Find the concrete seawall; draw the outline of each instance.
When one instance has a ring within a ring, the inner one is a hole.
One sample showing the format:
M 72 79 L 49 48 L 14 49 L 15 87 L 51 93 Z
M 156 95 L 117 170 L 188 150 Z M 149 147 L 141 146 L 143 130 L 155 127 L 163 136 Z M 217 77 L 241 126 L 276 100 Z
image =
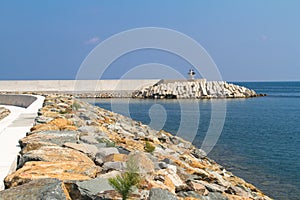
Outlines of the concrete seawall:
M 0 105 L 9 105 L 22 107 L 26 108 L 32 104 L 33 102 L 37 100 L 37 97 L 30 95 L 1 95 L 0 93 Z
M 160 81 L 160 79 L 146 79 L 144 80 L 45 80 L 11 81 L 0 81 L 0 92 L 93 92 L 114 91 L 133 91 L 139 89 L 143 87 L 151 86 Z

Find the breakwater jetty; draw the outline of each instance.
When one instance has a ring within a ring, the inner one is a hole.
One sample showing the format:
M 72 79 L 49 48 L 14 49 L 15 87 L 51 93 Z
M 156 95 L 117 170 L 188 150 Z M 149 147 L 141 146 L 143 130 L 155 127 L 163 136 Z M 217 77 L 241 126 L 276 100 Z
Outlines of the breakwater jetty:
M 204 79 L 184 80 L 170 80 L 148 79 L 143 80 L 48 80 L 26 81 L 0 81 L 0 93 L 25 93 L 46 94 L 57 93 L 71 95 L 80 98 L 197 98 L 201 99 L 218 98 L 245 98 L 263 96 L 262 94 L 258 94 L 252 90 L 238 85 L 229 83 L 222 81 L 208 81 Z
M 164 131 L 158 131 L 124 116 L 96 107 L 67 95 L 55 95 L 47 94 L 43 106 L 38 112 L 34 125 L 24 138 L 20 139 L 19 143 L 21 148 L 18 156 L 17 169 L 6 176 L 5 181 L 5 190 L 0 191 L 0 199 L 69 199 L 121 199 L 120 195 L 108 183 L 108 179 L 124 173 L 128 166 L 128 160 L 132 159 L 140 175 L 139 184 L 133 187 L 130 193 L 130 198 L 134 199 L 157 200 L 155 199 L 190 200 L 200 199 L 211 200 L 218 199 L 222 200 L 239 199 L 269 200 L 269 198 L 253 185 L 234 175 L 208 157 L 204 151 L 195 147 L 191 143 Z
M 242 86 L 237 85 L 228 83 L 224 81 L 208 81 L 204 79 L 195 79 L 193 80 L 179 80 L 177 81 L 173 80 L 171 81 L 163 80 L 151 86 L 142 88 L 142 89 L 134 92 L 132 97 L 139 98 L 177 98 L 181 99 L 186 98 L 202 98 L 206 99 L 213 98 L 247 98 L 252 97 L 263 96 L 256 93 L 255 91 Z

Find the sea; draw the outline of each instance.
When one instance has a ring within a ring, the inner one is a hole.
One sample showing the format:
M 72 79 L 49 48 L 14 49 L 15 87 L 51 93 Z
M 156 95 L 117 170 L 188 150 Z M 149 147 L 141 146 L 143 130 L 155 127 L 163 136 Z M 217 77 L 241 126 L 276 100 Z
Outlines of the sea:
M 200 148 L 211 124 L 213 105 L 220 103 L 225 106 L 225 121 L 216 144 L 213 149 L 209 152 L 208 156 L 226 168 L 227 170 L 253 184 L 266 194 L 272 198 L 280 200 L 300 200 L 300 82 L 237 82 L 236 84 L 244 86 L 252 89 L 259 93 L 268 94 L 264 97 L 260 97 L 244 99 L 224 99 L 202 100 L 198 99 L 172 100 L 136 99 L 98 99 L 91 102 L 100 107 L 129 116 L 133 119 L 152 126 L 157 129 L 161 128 L 175 135 L 178 134 L 179 129 L 188 132 L 195 132 L 195 126 L 188 123 L 182 123 L 184 120 L 193 122 L 196 126 L 196 133 L 195 137 L 191 137 L 193 144 Z M 155 111 L 164 116 L 163 124 L 152 123 L 155 119 Z

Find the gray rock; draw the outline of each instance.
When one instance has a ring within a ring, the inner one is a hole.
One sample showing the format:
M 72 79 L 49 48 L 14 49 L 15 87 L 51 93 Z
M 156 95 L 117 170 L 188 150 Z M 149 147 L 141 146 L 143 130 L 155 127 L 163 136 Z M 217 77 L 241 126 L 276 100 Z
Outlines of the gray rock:
M 203 196 L 199 194 L 194 191 L 181 191 L 176 194 L 180 197 L 191 197 L 199 199 L 201 199 Z
M 103 159 L 107 156 L 113 154 L 118 154 L 119 152 L 117 148 L 113 147 L 109 147 L 105 148 L 99 148 L 97 153 L 96 156 L 97 157 L 101 158 L 102 159 Z
M 84 120 L 87 121 L 85 120 L 90 120 L 90 118 L 84 113 L 80 113 L 79 116 L 79 118 Z
M 192 152 L 192 156 L 193 154 L 196 158 L 201 159 L 207 157 L 206 151 L 205 153 L 202 149 L 199 149 L 195 148 Z
M 68 142 L 75 143 L 77 142 L 77 136 L 78 132 L 74 131 L 40 131 L 42 132 L 34 133 L 36 137 L 34 141 L 37 142 L 45 142 L 55 144 L 59 146 L 63 146 L 63 144 Z M 21 147 L 21 148 L 25 147 L 27 143 L 31 143 L 32 141 L 25 140 L 27 141 L 25 141 L 21 139 L 20 141 L 19 139 L 19 143 Z M 48 136 L 43 136 L 45 135 L 50 135 Z M 30 135 L 32 134 L 27 134 Z
M 55 118 L 41 116 L 37 116 L 39 117 L 36 117 L 35 122 L 38 124 L 44 124 L 49 122 L 53 120 Z
M 90 158 L 95 159 L 95 156 L 98 151 L 98 148 L 94 145 L 83 143 L 80 144 L 76 143 L 68 143 L 70 142 L 66 143 L 62 146 L 67 147 L 82 152 L 90 157 Z
M 107 171 L 112 170 L 122 171 L 125 170 L 126 164 L 123 162 L 107 162 L 103 164 L 103 171 Z
M 90 144 L 95 144 L 99 143 L 94 136 L 88 135 L 86 136 L 81 136 L 80 139 L 82 141 L 85 143 Z
M 202 196 L 198 199 L 205 200 L 228 200 L 228 199 L 227 197 L 222 195 L 221 193 L 211 192 L 206 196 Z
M 83 133 L 99 133 L 100 131 L 99 127 L 97 126 L 83 126 L 81 127 L 77 130 Z
M 94 144 L 98 149 L 98 150 L 102 148 L 104 148 L 108 145 L 105 143 L 97 143 L 99 144 Z
M 101 158 L 97 157 L 96 157 L 94 161 L 95 164 L 99 166 L 102 166 L 104 162 L 103 161 Z
M 149 190 L 142 190 L 140 193 L 140 199 L 148 199 L 150 193 Z
M 126 154 L 126 155 L 130 154 L 130 151 L 127 149 L 123 147 L 119 147 L 121 146 L 115 148 L 119 149 L 118 150 L 120 154 Z
M 168 158 L 166 158 L 160 161 L 167 163 L 165 164 L 174 164 L 174 162 L 170 159 Z
M 178 199 L 175 195 L 171 193 L 167 190 L 165 190 L 158 188 L 154 188 L 150 190 L 149 199 L 150 200 L 178 200 Z
M 213 183 L 209 183 L 204 181 L 198 181 L 198 182 L 206 187 L 208 191 L 213 192 L 217 192 L 221 193 L 225 191 L 225 187 L 223 187 L 219 185 Z
M 85 181 L 76 182 L 76 186 L 77 185 L 79 190 L 84 198 L 88 198 L 95 199 L 98 193 L 109 190 L 114 190 L 109 184 L 108 179 L 102 178 L 97 178 L 93 179 Z
M 160 162 L 159 165 L 160 168 L 162 169 L 166 169 L 168 166 L 169 165 L 164 162 Z
M 21 200 L 37 199 L 50 200 L 63 200 L 67 199 L 67 194 L 65 194 L 64 190 L 62 187 L 63 183 L 60 180 L 56 179 L 37 179 L 39 180 L 34 180 L 28 183 L 15 187 L 6 190 L 0 191 L 0 200 L 12 200 L 16 199 Z

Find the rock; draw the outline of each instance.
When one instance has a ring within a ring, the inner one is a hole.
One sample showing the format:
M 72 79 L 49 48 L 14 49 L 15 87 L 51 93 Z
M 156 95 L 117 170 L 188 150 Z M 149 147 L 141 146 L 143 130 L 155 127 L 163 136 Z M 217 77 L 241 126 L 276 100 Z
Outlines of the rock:
M 166 163 L 169 164 L 174 164 L 174 163 L 171 159 L 167 158 L 165 158 L 162 160 L 161 161 Z
M 115 170 L 120 171 L 124 171 L 126 166 L 127 165 L 123 162 L 105 162 L 103 165 L 103 171 Z
M 97 126 L 82 126 L 77 130 L 83 133 L 89 133 L 96 134 L 100 132 L 100 128 Z
M 165 190 L 158 188 L 154 188 L 150 190 L 149 199 L 150 200 L 178 200 L 178 199 L 175 195 L 171 193 L 167 190 Z
M 103 179 L 113 178 L 119 175 L 120 175 L 122 174 L 118 171 L 110 171 L 110 172 L 96 176 L 99 178 L 105 178 Z
M 0 120 L 4 119 L 6 117 L 10 114 L 10 111 L 7 109 L 3 107 L 0 107 Z
M 96 156 L 94 161 L 96 165 L 101 166 L 102 166 L 104 162 L 103 161 L 101 158 L 97 157 Z
M 104 160 L 104 162 L 126 162 L 127 160 L 127 155 L 125 154 L 111 154 L 107 156 L 106 156 Z
M 52 120 L 54 119 L 50 117 L 40 116 L 38 116 L 35 120 L 36 123 L 40 124 L 44 124 L 48 123 Z
M 56 118 L 61 116 L 58 112 L 46 111 L 47 112 L 43 112 L 43 116 L 45 117 Z
M 98 152 L 98 148 L 94 145 L 93 145 L 82 143 L 83 144 L 73 143 L 67 142 L 69 143 L 66 143 L 62 146 L 66 147 L 79 151 L 87 155 L 91 158 L 94 159 L 97 152 Z
M 83 197 L 84 198 L 96 199 L 97 194 L 108 190 L 115 190 L 109 184 L 108 179 L 104 178 L 97 178 L 93 179 L 85 181 L 77 181 L 76 184 Z
M 71 200 L 71 198 L 63 182 L 57 179 L 38 179 L 22 185 L 9 189 L 2 191 L 0 191 L 0 200 L 14 200 L 12 199 L 21 200 L 37 199 L 58 200 Z
M 77 127 L 73 126 L 73 125 L 72 121 L 71 121 L 67 119 L 61 118 L 57 118 L 53 120 L 48 123 L 56 126 L 61 130 L 77 130 Z
M 106 156 L 113 154 L 118 154 L 119 152 L 117 148 L 113 147 L 108 147 L 106 148 L 100 148 L 98 149 L 98 153 L 96 155 L 97 158 L 105 159 Z
M 44 131 L 36 133 L 35 133 L 28 136 L 19 140 L 19 143 L 22 149 L 23 148 L 28 144 L 33 143 L 48 143 L 55 144 L 59 146 L 62 146 L 64 143 L 69 142 L 76 143 L 77 141 L 77 136 L 78 132 L 74 131 Z
M 204 195 L 208 194 L 208 192 L 205 186 L 195 181 L 188 181 L 187 184 L 189 186 L 193 189 L 192 190 L 196 191 L 201 194 Z
M 95 137 L 93 136 L 88 135 L 86 136 L 81 136 L 80 139 L 82 142 L 89 144 L 95 144 L 99 143 Z
M 95 164 L 94 163 L 94 162 L 84 154 L 78 151 L 72 149 L 59 147 L 60 146 L 43 146 L 38 149 L 30 151 L 24 154 L 20 157 L 18 168 L 22 167 L 26 162 L 31 161 L 39 161 L 56 162 L 73 161 L 71 162 L 85 163 L 91 165 Z
M 165 176 L 164 184 L 170 189 L 170 191 L 175 193 L 177 187 L 178 188 L 185 188 L 186 186 L 185 184 L 177 174 L 172 170 L 167 169 L 165 170 L 160 170 L 158 173 Z
M 205 158 L 207 155 L 202 149 L 200 149 L 194 148 L 192 152 L 192 156 L 193 154 L 196 158 L 201 159 Z
M 221 193 L 225 191 L 225 188 L 219 185 L 213 183 L 209 183 L 204 181 L 199 181 L 201 180 L 197 181 L 196 182 L 201 184 L 205 186 L 206 187 L 208 191 L 213 192 L 217 192 Z
M 140 193 L 140 199 L 148 199 L 149 197 L 150 191 L 148 190 L 142 190 Z
M 136 163 L 138 168 L 139 168 L 139 172 L 142 174 L 145 174 L 154 172 L 155 168 L 153 163 L 152 160 L 147 157 L 145 153 L 138 151 L 134 151 L 136 152 L 132 152 L 129 154 L 129 158 L 133 159 Z
M 228 199 L 227 197 L 222 195 L 221 193 L 211 192 L 206 196 L 203 196 L 199 199 L 204 200 L 228 200 Z
M 117 147 L 117 148 L 119 152 L 119 153 L 128 155 L 129 153 L 130 155 L 130 151 L 123 147 Z
M 49 131 L 60 130 L 58 129 L 60 128 L 55 125 L 51 124 L 40 124 L 36 125 L 29 130 L 33 132 L 45 131 Z
M 50 162 L 34 161 L 26 162 L 24 166 L 6 177 L 4 181 L 6 188 L 9 188 L 24 184 L 33 180 L 39 179 L 50 178 L 56 178 L 60 180 L 87 180 L 95 177 L 99 170 L 96 165 L 84 162 L 80 163 L 78 162 L 68 161 Z
M 176 193 L 179 197 L 183 197 L 184 199 L 185 200 L 198 200 L 202 198 L 204 196 L 202 195 L 201 195 L 194 191 L 181 191 L 177 193 Z
M 159 162 L 158 165 L 160 169 L 165 169 L 169 166 L 164 162 Z

